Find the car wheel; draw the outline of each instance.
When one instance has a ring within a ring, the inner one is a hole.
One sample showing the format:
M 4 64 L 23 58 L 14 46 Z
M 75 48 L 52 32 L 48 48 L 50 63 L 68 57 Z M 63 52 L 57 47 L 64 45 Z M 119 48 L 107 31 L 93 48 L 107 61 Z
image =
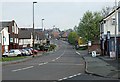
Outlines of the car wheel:
M 9 57 L 7 55 L 3 55 L 3 57 Z
M 21 54 L 16 55 L 19 56 L 21 56 Z

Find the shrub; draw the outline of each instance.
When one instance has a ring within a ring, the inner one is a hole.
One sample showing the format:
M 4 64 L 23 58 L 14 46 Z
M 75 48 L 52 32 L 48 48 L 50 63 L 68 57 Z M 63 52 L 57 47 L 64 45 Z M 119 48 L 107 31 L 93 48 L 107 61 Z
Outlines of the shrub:
M 50 46 L 49 50 L 51 51 L 55 49 L 56 45 L 54 44 L 50 44 Z

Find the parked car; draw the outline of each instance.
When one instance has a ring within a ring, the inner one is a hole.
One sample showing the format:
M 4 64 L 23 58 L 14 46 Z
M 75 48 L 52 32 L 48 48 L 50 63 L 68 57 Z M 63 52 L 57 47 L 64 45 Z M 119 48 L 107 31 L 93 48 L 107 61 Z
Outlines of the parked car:
M 22 54 L 23 57 L 24 55 L 25 57 L 26 53 L 24 50 L 20 49 L 19 49 Z
M 50 47 L 50 45 L 45 45 L 44 48 L 45 51 L 48 51 Z
M 4 57 L 8 57 L 9 53 L 10 52 L 4 52 L 2 56 Z
M 27 50 L 30 54 L 31 56 L 33 54 L 32 50 L 29 48 L 25 48 L 25 50 Z
M 25 52 L 25 56 L 27 56 L 31 55 L 29 51 L 24 49 L 21 49 Z
M 12 49 L 8 52 L 4 52 L 3 55 L 3 57 L 14 56 L 22 56 L 22 54 L 20 50 L 18 49 Z
M 33 53 L 37 54 L 38 52 L 39 51 L 35 49 L 31 51 L 33 52 L 31 53 Z

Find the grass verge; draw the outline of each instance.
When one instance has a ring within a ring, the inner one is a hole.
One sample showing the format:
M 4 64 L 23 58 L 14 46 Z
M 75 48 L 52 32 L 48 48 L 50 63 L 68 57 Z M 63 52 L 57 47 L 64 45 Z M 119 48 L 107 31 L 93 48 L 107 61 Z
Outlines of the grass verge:
M 4 62 L 7 61 L 12 61 L 22 59 L 27 57 L 24 56 L 20 56 L 22 57 L 4 57 L 0 59 L 0 61 Z

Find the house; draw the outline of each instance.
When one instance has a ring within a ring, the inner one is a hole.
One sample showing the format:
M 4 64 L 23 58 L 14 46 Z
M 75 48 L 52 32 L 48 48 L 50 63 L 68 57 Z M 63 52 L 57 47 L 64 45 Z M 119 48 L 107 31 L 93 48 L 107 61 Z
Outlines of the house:
M 0 22 L 0 28 L 2 28 L 1 33 L 1 38 L 2 42 L 1 40 L 2 49 L 2 53 L 5 51 L 9 51 L 11 49 L 17 49 L 19 47 L 18 43 L 19 45 L 18 38 L 18 27 L 15 21 L 13 20 L 11 21 L 4 21 Z
M 33 38 L 32 35 L 32 29 L 23 28 L 19 28 L 19 36 L 18 34 L 19 40 L 19 48 L 30 47 L 32 47 Z
M 53 28 L 52 31 L 51 35 L 52 33 L 52 38 L 57 39 L 59 39 L 60 38 L 59 33 L 60 35 L 60 31 L 59 28 Z
M 19 46 L 20 48 L 33 47 L 33 28 L 19 28 Z M 34 44 L 40 44 L 41 45 L 46 42 L 45 40 L 45 36 L 43 32 L 39 29 L 35 29 L 34 38 Z
M 107 16 L 100 21 L 100 37 L 101 47 L 102 55 L 114 56 L 112 55 L 117 56 L 115 53 L 115 37 L 114 39 L 115 35 L 115 23 L 116 25 L 116 37 L 117 39 L 116 40 L 117 44 L 117 48 L 116 46 L 117 50 L 117 54 L 120 55 L 120 7 L 118 7 L 114 10 Z M 115 14 L 116 16 L 116 23 L 115 20 Z
M 67 41 L 68 40 L 68 36 L 67 32 L 63 31 L 60 33 L 61 39 L 62 40 Z

